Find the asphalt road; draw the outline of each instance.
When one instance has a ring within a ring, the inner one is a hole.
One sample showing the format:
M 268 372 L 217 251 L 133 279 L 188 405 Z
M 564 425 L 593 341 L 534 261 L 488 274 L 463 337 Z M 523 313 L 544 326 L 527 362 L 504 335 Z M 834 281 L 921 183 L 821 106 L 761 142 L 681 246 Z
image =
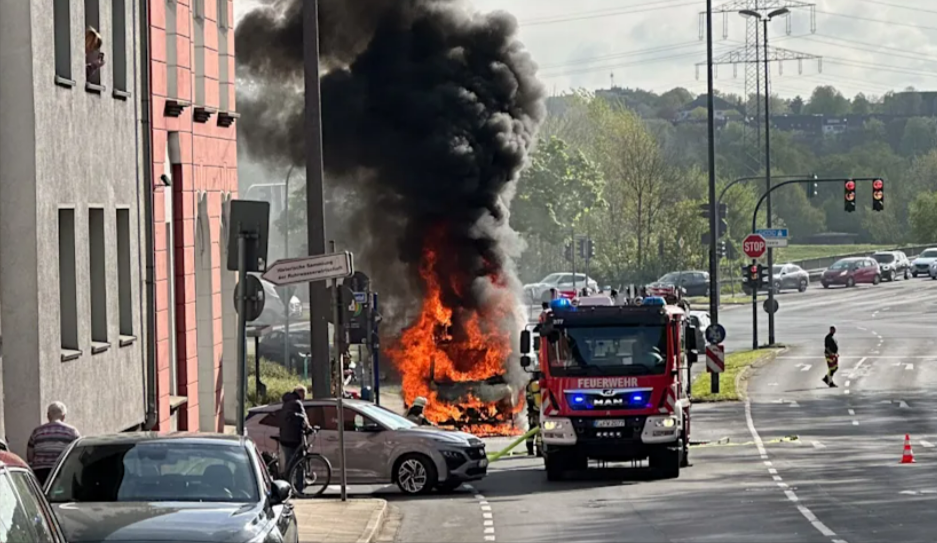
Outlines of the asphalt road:
M 776 340 L 789 346 L 787 351 L 752 375 L 749 403 L 694 406 L 694 440 L 728 440 L 728 444 L 691 449 L 691 466 L 675 481 L 650 480 L 642 470 L 620 469 L 590 470 L 565 483 L 547 483 L 540 460 L 515 456 L 495 463 L 486 479 L 448 496 L 433 495 L 417 500 L 386 494 L 403 515 L 396 541 L 405 542 L 653 542 L 662 541 L 727 542 L 919 542 L 935 540 L 937 491 L 937 398 L 928 392 L 937 387 L 937 339 L 931 317 L 937 318 L 937 281 L 922 279 L 850 289 L 816 289 L 780 296 Z M 727 328 L 727 350 L 751 348 L 751 306 L 723 310 L 720 320 Z M 830 389 L 820 382 L 825 370 L 821 343 L 830 323 L 838 326 L 842 367 L 836 378 L 840 388 Z M 917 464 L 900 466 L 904 434 L 910 434 Z M 761 339 L 768 339 L 764 312 L 760 312 Z M 781 440 L 796 434 L 798 441 Z

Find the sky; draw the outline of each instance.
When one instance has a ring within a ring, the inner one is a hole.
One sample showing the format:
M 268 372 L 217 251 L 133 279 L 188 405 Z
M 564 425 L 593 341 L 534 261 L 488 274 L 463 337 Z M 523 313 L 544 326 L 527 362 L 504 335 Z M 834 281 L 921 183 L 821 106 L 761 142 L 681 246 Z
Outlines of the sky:
M 552 93 L 560 94 L 575 88 L 594 90 L 617 86 L 662 92 L 680 86 L 698 94 L 706 91 L 706 43 L 701 37 L 700 12 L 705 10 L 705 0 L 467 0 L 478 12 L 509 11 L 520 22 L 519 36 L 540 67 L 540 77 Z M 818 0 L 814 2 L 794 0 L 760 0 L 760 4 L 791 6 L 790 33 L 783 15 L 769 23 L 769 46 L 784 55 L 799 53 L 817 58 L 772 63 L 770 81 L 772 93 L 789 98 L 800 94 L 806 98 L 817 85 L 833 85 L 850 98 L 861 91 L 867 96 L 879 96 L 888 91 L 913 87 L 919 90 L 937 90 L 937 0 Z M 714 57 L 727 56 L 746 45 L 746 20 L 736 12 L 740 5 L 753 6 L 757 0 L 713 0 L 714 11 L 728 5 L 730 12 L 713 16 Z M 741 94 L 745 87 L 745 65 L 717 65 L 716 89 Z M 236 19 L 255 5 L 258 0 L 235 0 Z

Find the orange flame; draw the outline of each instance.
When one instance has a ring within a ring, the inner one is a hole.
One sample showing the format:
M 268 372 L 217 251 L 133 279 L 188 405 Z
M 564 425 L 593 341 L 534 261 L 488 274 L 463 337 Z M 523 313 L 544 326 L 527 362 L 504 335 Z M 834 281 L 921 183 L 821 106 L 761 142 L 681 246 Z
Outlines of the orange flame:
M 492 378 L 504 375 L 511 352 L 511 336 L 503 325 L 510 316 L 511 298 L 502 279 L 495 274 L 488 278 L 501 293 L 480 309 L 450 308 L 443 303 L 437 250 L 428 247 L 424 252 L 420 270 L 425 292 L 420 315 L 388 349 L 387 353 L 402 374 L 402 395 L 406 405 L 411 405 L 418 396 L 428 400 L 423 412 L 428 420 L 441 426 L 463 428 L 477 435 L 516 435 L 521 432 L 513 423 L 514 417 L 523 407 L 524 391 L 513 391 L 503 384 L 505 395 L 495 401 L 483 401 L 474 394 L 472 388 Z M 462 392 L 457 400 L 440 397 L 439 388 L 458 387 Z M 449 284 L 454 291 L 460 294 L 462 284 L 452 277 Z

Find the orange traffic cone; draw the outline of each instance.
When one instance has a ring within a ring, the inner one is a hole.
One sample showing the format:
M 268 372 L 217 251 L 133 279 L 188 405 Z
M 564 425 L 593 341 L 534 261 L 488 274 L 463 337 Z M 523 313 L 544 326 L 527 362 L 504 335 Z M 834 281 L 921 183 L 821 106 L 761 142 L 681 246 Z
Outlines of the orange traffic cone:
M 902 464 L 908 464 L 915 463 L 913 452 L 911 447 L 910 438 L 908 434 L 906 434 L 905 438 L 902 458 L 900 462 Z

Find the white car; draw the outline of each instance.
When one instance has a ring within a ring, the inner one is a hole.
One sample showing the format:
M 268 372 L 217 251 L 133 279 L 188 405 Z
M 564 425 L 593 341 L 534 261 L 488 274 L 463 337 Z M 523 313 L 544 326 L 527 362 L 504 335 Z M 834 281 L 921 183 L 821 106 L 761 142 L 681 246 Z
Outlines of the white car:
M 690 311 L 690 315 L 696 317 L 699 322 L 699 329 L 704 332 L 711 324 L 711 318 L 709 313 L 705 311 Z
M 917 277 L 920 275 L 929 274 L 931 266 L 934 262 L 937 262 L 937 248 L 928 248 L 918 255 L 918 256 L 912 263 L 912 276 Z
M 929 268 L 929 276 L 933 279 L 937 279 L 937 260 L 933 261 L 935 262 L 932 262 Z
M 594 292 L 599 292 L 599 288 L 598 283 L 594 280 L 581 273 L 554 273 L 545 277 L 536 283 L 524 285 L 525 296 L 529 305 L 538 305 L 545 300 L 544 297 L 552 287 L 561 293 L 565 292 L 573 293 L 587 286 Z

